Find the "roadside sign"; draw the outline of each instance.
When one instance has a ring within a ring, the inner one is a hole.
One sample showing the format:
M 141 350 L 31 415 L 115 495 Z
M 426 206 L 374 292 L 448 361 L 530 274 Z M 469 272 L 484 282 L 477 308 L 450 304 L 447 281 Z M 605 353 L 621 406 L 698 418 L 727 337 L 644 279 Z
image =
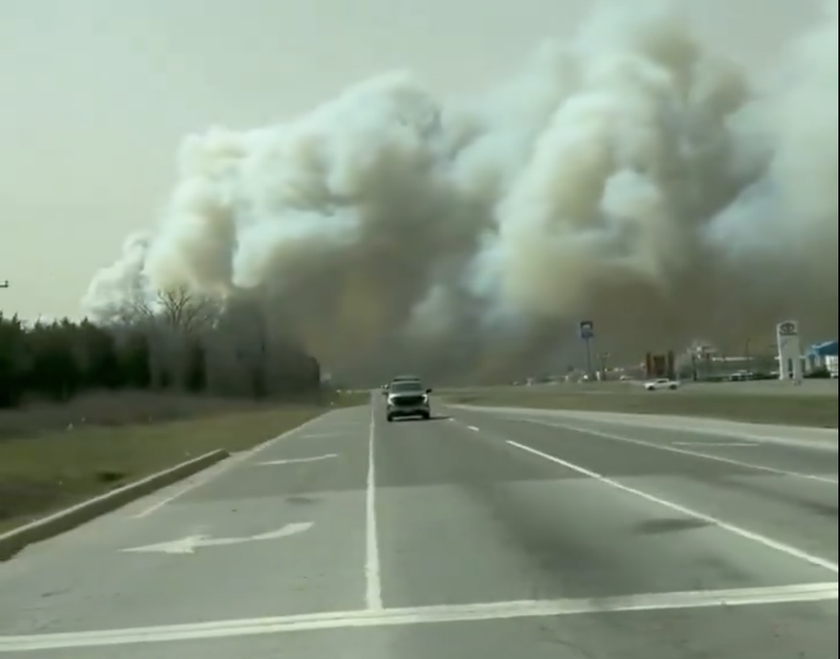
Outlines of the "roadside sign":
M 779 336 L 798 336 L 798 329 L 796 323 L 793 321 L 784 321 L 786 322 L 779 323 L 777 327 L 777 331 Z
M 594 323 L 591 321 L 581 321 L 579 325 L 579 330 L 580 338 L 584 340 L 589 340 L 594 338 Z

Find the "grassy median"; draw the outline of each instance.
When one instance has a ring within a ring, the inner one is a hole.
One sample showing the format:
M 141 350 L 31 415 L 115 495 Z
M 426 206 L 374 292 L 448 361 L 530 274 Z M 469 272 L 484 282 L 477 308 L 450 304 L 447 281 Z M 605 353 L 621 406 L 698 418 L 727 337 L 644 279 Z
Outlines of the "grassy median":
M 100 426 L 78 425 L 20 437 L 4 437 L 0 443 L 0 532 L 164 469 L 214 450 L 223 449 L 233 452 L 245 450 L 295 427 L 331 409 L 367 404 L 368 394 L 336 394 L 318 403 L 287 405 L 237 411 L 225 411 L 213 415 L 155 423 Z
M 655 392 L 637 391 L 620 393 L 608 391 L 594 392 L 572 392 L 565 390 L 518 391 L 510 388 L 497 391 L 489 389 L 485 391 L 447 392 L 445 401 L 456 404 L 498 406 L 549 409 L 689 416 L 715 418 L 746 422 L 829 428 L 838 428 L 838 397 L 794 395 L 788 396 L 745 393 L 725 394 L 659 391 Z

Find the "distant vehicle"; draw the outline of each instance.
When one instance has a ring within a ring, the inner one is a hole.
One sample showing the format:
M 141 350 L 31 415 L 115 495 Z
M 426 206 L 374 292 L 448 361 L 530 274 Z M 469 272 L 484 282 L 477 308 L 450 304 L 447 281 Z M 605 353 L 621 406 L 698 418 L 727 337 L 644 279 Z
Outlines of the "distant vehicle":
M 431 419 L 430 400 L 432 389 L 424 387 L 419 379 L 409 380 L 408 379 L 391 381 L 387 394 L 387 421 L 391 422 L 396 418 L 419 417 L 426 420 Z
M 662 389 L 676 390 L 679 386 L 679 382 L 665 378 L 660 378 L 646 382 L 644 386 L 647 391 L 654 391 Z

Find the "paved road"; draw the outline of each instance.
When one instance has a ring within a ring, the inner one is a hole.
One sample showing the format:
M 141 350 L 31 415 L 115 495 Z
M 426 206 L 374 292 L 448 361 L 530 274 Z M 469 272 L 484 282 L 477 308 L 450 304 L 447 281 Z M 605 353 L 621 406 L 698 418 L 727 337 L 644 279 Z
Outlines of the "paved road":
M 682 380 L 680 389 L 672 395 L 737 395 L 735 394 L 778 396 L 800 396 L 838 397 L 838 379 L 807 379 L 797 385 L 787 381 L 774 380 L 734 382 L 695 382 L 688 380 Z M 635 394 L 643 392 L 644 381 L 611 381 L 607 382 L 537 384 L 530 386 L 515 386 L 505 385 L 446 389 L 442 393 L 448 396 L 459 395 L 515 394 L 519 395 L 557 393 L 614 395 L 618 393 L 626 393 Z
M 55 659 L 310 659 L 314 657 L 381 659 L 696 659 L 822 659 L 837 655 L 837 452 L 783 444 L 729 445 L 719 436 L 622 427 L 532 413 L 441 408 L 435 421 L 385 423 L 380 396 L 374 396 L 374 407 L 335 411 L 254 454 L 246 455 L 49 542 L 34 546 L 0 567 L 0 656 Z M 162 543 L 151 551 L 124 551 Z
M 779 396 L 838 396 L 838 379 L 805 379 L 798 385 L 789 382 L 776 380 L 713 383 L 703 382 L 694 383 L 689 381 L 683 382 L 682 392 L 705 394 L 741 394 Z

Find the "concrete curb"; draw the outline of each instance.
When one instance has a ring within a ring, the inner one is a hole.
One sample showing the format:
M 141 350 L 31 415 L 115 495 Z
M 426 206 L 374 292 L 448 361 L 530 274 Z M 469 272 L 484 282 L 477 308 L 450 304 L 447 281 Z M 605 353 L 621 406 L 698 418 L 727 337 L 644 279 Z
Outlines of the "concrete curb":
M 50 538 L 79 526 L 93 519 L 123 506 L 133 501 L 203 470 L 229 457 L 229 453 L 224 450 L 217 450 L 177 465 L 73 506 L 0 535 L 0 561 L 8 560 L 28 545 Z

